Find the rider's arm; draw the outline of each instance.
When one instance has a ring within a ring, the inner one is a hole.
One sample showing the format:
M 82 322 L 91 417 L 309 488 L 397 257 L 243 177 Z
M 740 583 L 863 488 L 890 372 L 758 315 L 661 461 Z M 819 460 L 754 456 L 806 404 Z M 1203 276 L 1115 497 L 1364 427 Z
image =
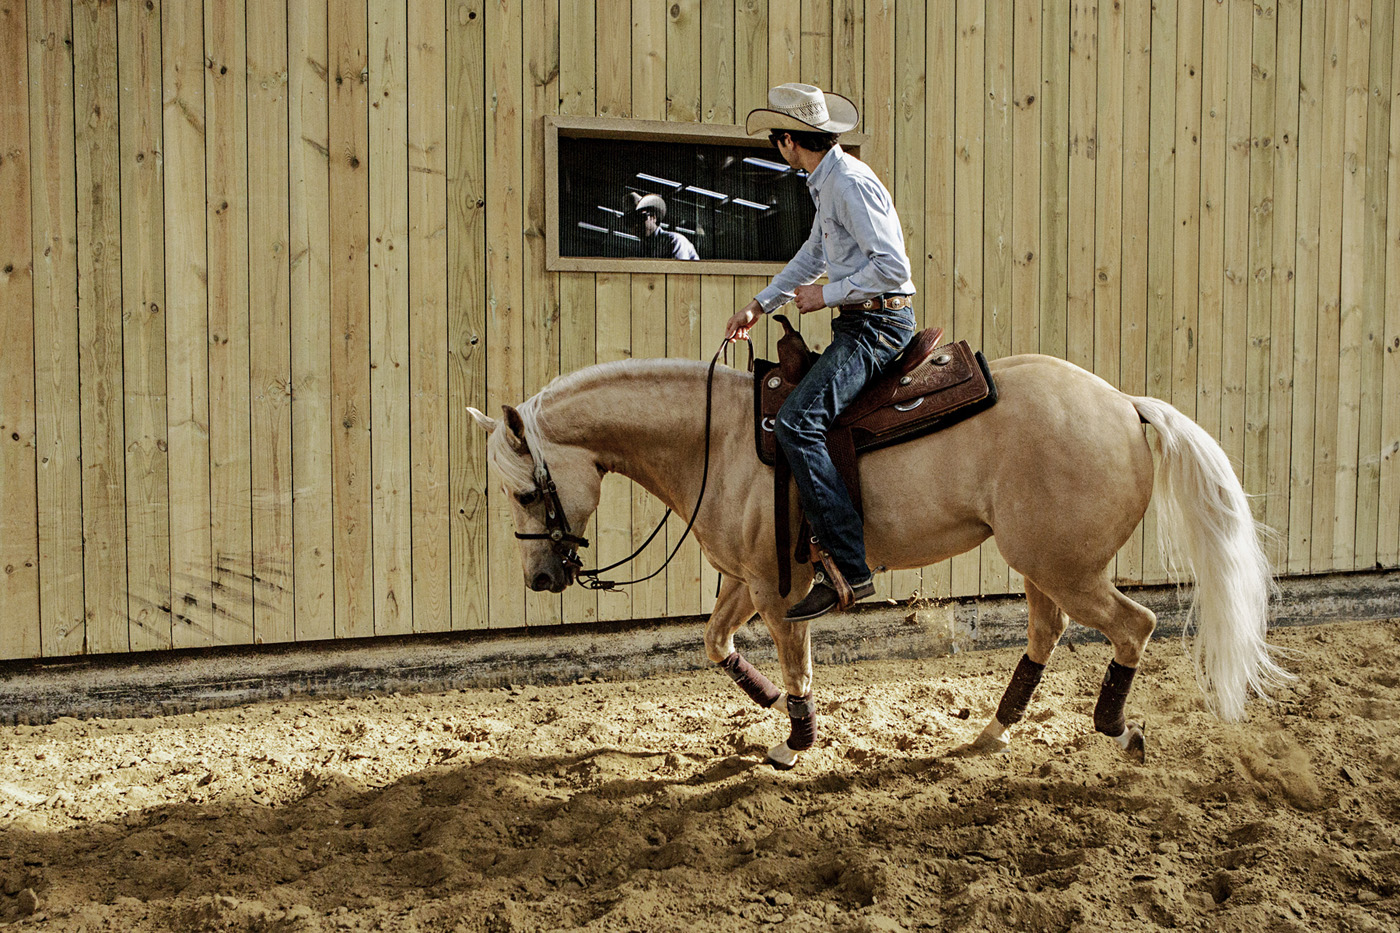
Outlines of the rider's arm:
M 875 179 L 855 177 L 845 180 L 833 207 L 837 220 L 859 246 L 866 259 L 863 265 L 847 277 L 830 282 L 822 288 L 826 305 L 834 307 L 868 297 L 904 290 L 910 279 L 910 266 L 898 217 L 889 195 Z
M 827 265 L 823 248 L 819 217 L 816 217 L 808 238 L 789 262 L 756 297 L 764 313 L 770 313 L 792 299 L 797 286 L 814 282 L 826 272 Z

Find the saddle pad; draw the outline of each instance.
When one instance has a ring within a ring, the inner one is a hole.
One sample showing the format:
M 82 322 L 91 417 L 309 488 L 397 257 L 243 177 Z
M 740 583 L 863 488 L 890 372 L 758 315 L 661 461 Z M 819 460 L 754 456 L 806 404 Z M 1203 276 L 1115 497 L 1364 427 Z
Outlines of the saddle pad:
M 835 428 L 850 427 L 858 453 L 907 440 L 946 427 L 993 405 L 997 398 L 996 387 L 981 351 L 972 351 L 966 341 L 958 341 L 938 348 L 927 361 L 908 373 L 876 377 L 836 421 Z M 754 360 L 756 449 L 762 462 L 771 465 L 776 462 L 777 446 L 773 431 L 774 417 L 796 384 L 785 380 L 777 364 L 764 360 Z

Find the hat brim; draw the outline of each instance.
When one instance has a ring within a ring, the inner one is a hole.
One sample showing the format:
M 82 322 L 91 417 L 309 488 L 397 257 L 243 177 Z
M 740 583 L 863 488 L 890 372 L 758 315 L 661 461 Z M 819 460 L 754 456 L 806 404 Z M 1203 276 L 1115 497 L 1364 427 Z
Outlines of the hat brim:
M 859 121 L 858 110 L 852 101 L 838 94 L 823 91 L 828 111 L 828 120 L 820 125 L 807 123 L 780 111 L 764 108 L 756 109 L 750 112 L 746 120 L 746 133 L 751 136 L 766 131 L 776 129 L 800 132 L 817 132 L 839 134 L 852 130 Z

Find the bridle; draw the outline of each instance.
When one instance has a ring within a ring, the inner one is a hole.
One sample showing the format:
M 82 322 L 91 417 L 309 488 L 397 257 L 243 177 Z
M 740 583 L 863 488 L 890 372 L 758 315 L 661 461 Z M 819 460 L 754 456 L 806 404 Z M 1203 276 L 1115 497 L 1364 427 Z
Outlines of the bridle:
M 630 555 L 605 567 L 584 570 L 577 549 L 589 547 L 588 538 L 573 534 L 556 486 L 544 457 L 526 447 L 535 464 L 534 475 L 535 489 L 516 498 L 518 502 L 527 506 L 543 498 L 545 505 L 545 531 L 541 533 L 515 533 L 515 538 L 523 540 L 548 540 L 554 553 L 573 574 L 579 584 L 587 589 L 604 590 L 642 583 L 660 574 L 673 559 L 688 536 L 698 516 L 707 484 L 710 462 L 714 370 L 729 344 L 739 338 L 726 336 L 710 362 L 706 379 L 704 464 L 700 489 L 694 509 L 684 531 L 663 564 L 647 576 L 625 581 L 602 580 L 601 575 L 633 560 L 645 550 L 661 531 L 672 513 L 669 507 L 657 526 L 640 546 Z

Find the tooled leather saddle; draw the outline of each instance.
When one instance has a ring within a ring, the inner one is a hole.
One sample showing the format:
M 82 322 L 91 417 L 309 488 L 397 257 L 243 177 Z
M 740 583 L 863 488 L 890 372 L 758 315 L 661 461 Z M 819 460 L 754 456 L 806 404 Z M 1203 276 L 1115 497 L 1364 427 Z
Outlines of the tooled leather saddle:
M 862 505 L 857 454 L 906 441 L 945 428 L 995 404 L 998 392 L 982 352 L 972 350 L 965 340 L 940 346 L 943 328 L 929 328 L 916 334 L 901 355 L 865 387 L 852 404 L 837 418 L 827 436 L 827 447 L 858 511 Z M 796 551 L 791 548 L 788 486 L 791 472 L 774 435 L 774 424 L 779 409 L 817 357 L 783 314 L 773 317 L 785 328 L 777 344 L 778 362 L 759 359 L 750 361 L 755 383 L 755 428 L 757 453 L 763 463 L 774 466 L 775 520 L 780 595 L 786 596 L 791 586 L 790 554 L 801 563 L 809 559 L 811 536 L 804 520 Z

